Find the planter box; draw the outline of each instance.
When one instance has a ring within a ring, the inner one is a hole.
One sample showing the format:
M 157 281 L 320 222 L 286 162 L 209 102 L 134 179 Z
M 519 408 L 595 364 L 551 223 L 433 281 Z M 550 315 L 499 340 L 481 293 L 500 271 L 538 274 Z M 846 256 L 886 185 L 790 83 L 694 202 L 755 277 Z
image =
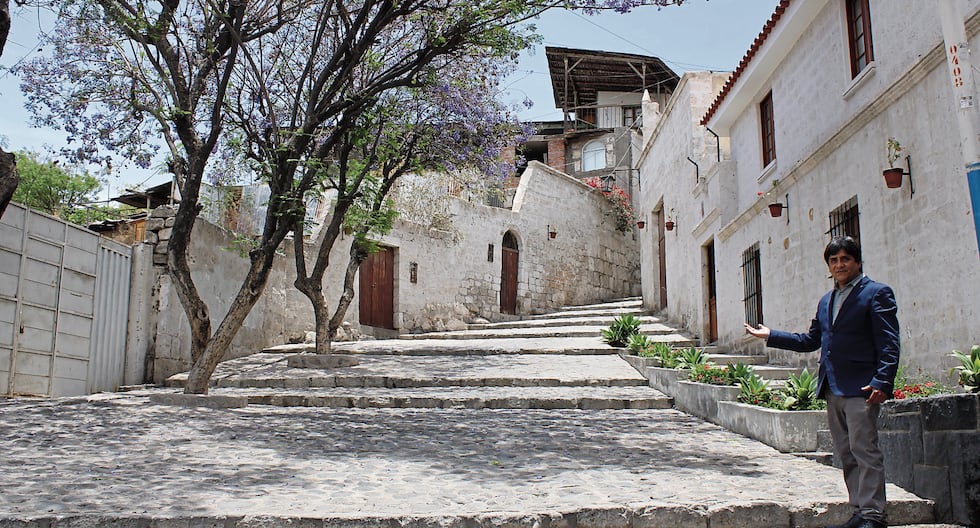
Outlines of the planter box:
M 826 410 L 802 411 L 783 411 L 731 401 L 720 401 L 718 405 L 717 423 L 732 431 L 765 443 L 782 452 L 812 452 L 817 450 L 817 431 L 828 429 Z
M 648 380 L 650 386 L 660 391 L 669 396 L 674 396 L 678 389 L 677 385 L 680 380 L 686 380 L 689 372 L 685 370 L 659 367 L 647 367 L 645 376 Z
M 659 360 L 652 357 L 642 357 L 621 352 L 618 354 L 643 376 L 648 378 L 647 372 L 647 368 L 659 366 Z
M 739 387 L 706 384 L 684 380 L 677 382 L 677 392 L 673 395 L 676 408 L 683 411 L 705 419 L 714 423 L 719 423 L 717 416 L 719 411 L 718 404 L 722 401 L 733 401 L 737 399 L 740 391 Z

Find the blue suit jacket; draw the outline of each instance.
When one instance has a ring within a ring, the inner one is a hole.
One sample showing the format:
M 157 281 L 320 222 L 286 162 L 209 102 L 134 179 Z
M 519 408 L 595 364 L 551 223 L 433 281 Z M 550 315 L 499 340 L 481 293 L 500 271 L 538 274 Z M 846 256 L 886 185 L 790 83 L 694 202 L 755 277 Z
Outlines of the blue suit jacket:
M 867 385 L 883 391 L 891 398 L 900 355 L 900 337 L 896 302 L 892 289 L 865 276 L 855 286 L 842 305 L 836 321 L 832 323 L 832 290 L 820 299 L 816 314 L 807 333 L 794 333 L 772 330 L 767 344 L 772 347 L 802 352 L 811 352 L 821 347 L 818 393 L 823 398 L 825 388 L 836 394 L 847 397 L 868 396 L 860 390 Z

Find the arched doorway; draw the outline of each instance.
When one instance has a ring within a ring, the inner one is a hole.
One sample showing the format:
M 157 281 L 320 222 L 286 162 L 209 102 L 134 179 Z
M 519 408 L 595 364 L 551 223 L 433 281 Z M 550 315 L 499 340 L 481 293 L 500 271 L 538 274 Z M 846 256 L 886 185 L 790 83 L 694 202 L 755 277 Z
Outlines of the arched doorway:
M 518 242 L 514 234 L 509 231 L 503 235 L 502 245 L 500 308 L 501 312 L 507 314 L 516 314 L 517 302 L 517 285 L 519 254 Z

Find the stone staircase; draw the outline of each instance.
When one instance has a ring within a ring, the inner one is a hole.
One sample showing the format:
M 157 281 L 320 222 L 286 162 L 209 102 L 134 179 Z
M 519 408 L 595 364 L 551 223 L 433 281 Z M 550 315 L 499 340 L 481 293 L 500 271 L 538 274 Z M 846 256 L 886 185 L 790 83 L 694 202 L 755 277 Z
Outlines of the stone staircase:
M 619 314 L 641 312 L 638 299 L 596 306 L 580 307 L 531 318 L 525 323 L 510 322 L 476 325 L 464 331 L 406 335 L 397 340 L 375 340 L 333 344 L 333 353 L 352 354 L 357 364 L 329 369 L 292 368 L 289 354 L 309 355 L 314 345 L 285 345 L 220 364 L 212 379 L 212 394 L 239 398 L 249 404 L 262 405 L 357 408 L 532 409 L 670 409 L 672 399 L 650 387 L 646 379 L 618 357 L 617 350 L 603 343 L 597 336 Z M 643 329 L 663 340 L 684 346 L 691 341 L 647 315 Z M 186 373 L 170 377 L 168 385 L 180 388 L 186 378 Z
M 210 396 L 228 407 L 259 406 L 323 408 L 341 413 L 373 410 L 383 417 L 392 412 L 439 412 L 447 424 L 477 420 L 503 424 L 518 423 L 516 412 L 526 412 L 533 423 L 575 423 L 585 419 L 611 423 L 629 439 L 638 433 L 623 428 L 625 423 L 641 424 L 650 431 L 626 444 L 646 454 L 632 462 L 637 466 L 610 470 L 632 483 L 631 473 L 656 474 L 657 487 L 672 480 L 678 496 L 666 502 L 690 500 L 692 506 L 637 505 L 676 491 L 651 491 L 652 495 L 637 495 L 637 483 L 617 485 L 619 490 L 598 503 L 621 499 L 634 506 L 623 506 L 601 524 L 582 509 L 568 526 L 639 526 L 643 515 L 656 526 L 818 526 L 846 519 L 846 500 L 801 507 L 815 496 L 809 485 L 787 485 L 783 479 L 759 482 L 763 491 L 753 500 L 745 482 L 731 483 L 722 474 L 739 475 L 731 464 L 752 464 L 764 458 L 774 466 L 811 478 L 820 466 L 796 457 L 787 457 L 725 431 L 725 440 L 708 438 L 723 431 L 713 426 L 704 439 L 693 436 L 709 425 L 676 412 L 672 396 L 650 385 L 642 365 L 601 341 L 600 334 L 618 316 L 629 313 L 641 318 L 641 332 L 654 340 L 680 347 L 696 345 L 690 338 L 643 310 L 640 299 L 623 299 L 606 303 L 565 308 L 554 313 L 530 316 L 523 320 L 470 325 L 467 330 L 404 335 L 397 339 L 334 343 L 332 352 L 355 363 L 333 368 L 300 368 L 298 358 L 312 356 L 313 344 L 275 346 L 256 354 L 222 363 L 212 378 Z M 907 524 L 932 520 L 932 505 L 891 486 L 888 495 L 895 504 L 892 521 Z M 782 380 L 795 369 L 766 364 L 766 357 L 729 354 L 715 347 L 707 347 L 711 361 L 720 364 L 740 362 L 755 365 L 758 372 L 771 380 Z M 685 472 L 701 467 L 703 458 L 720 463 L 718 470 L 708 464 L 708 473 L 685 476 Z M 753 454 L 721 454 L 729 445 L 752 445 Z M 180 399 L 174 391 L 154 394 L 156 402 L 167 403 Z M 831 470 L 824 489 L 838 490 L 841 486 L 835 470 Z M 187 375 L 176 375 L 167 380 L 170 387 L 181 387 Z M 700 450 L 718 440 L 719 452 Z M 511 525 L 531 525 L 526 515 Z M 673 431 L 657 437 L 660 425 Z M 678 522 L 688 514 L 699 520 Z M 778 497 L 799 490 L 800 496 Z M 741 490 L 727 499 L 734 487 Z M 524 437 L 530 430 L 513 433 Z M 666 456 L 665 462 L 648 463 Z

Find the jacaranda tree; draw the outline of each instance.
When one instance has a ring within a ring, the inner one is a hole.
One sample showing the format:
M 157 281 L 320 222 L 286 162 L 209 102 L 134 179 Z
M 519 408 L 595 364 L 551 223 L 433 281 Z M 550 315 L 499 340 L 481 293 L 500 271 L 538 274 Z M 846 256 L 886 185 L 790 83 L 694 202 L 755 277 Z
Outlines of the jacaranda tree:
M 168 166 L 179 186 L 181 199 L 168 248 L 168 269 L 191 328 L 191 367 L 186 392 L 206 394 L 210 376 L 265 287 L 276 249 L 304 214 L 304 197 L 321 181 L 329 156 L 345 133 L 360 126 L 360 119 L 387 93 L 424 84 L 456 61 L 475 54 L 506 60 L 530 42 L 532 28 L 524 22 L 552 7 L 628 10 L 638 5 L 676 5 L 677 0 L 171 0 L 68 0 L 51 4 L 58 10 L 59 23 L 51 36 L 50 55 L 23 65 L 23 89 L 39 124 L 65 129 L 72 144 L 71 154 L 77 161 L 104 162 L 119 156 L 145 167 L 162 143 L 168 154 Z M 198 293 L 188 265 L 187 249 L 201 205 L 199 195 L 204 176 L 226 155 L 245 155 L 271 192 L 261 236 L 249 254 L 251 266 L 232 304 L 215 329 L 209 309 Z

